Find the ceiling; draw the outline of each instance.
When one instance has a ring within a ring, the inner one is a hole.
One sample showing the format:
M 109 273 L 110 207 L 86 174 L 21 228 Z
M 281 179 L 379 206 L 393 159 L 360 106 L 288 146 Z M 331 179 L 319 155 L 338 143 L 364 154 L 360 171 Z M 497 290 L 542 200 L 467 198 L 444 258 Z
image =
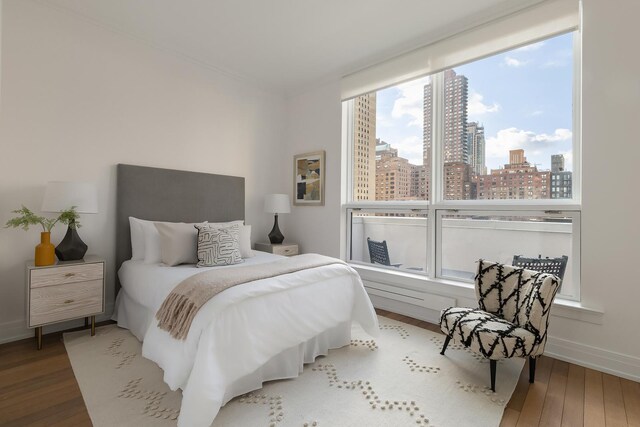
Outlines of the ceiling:
M 289 94 L 302 91 L 305 87 L 327 81 L 470 27 L 541 1 L 533 0 L 178 0 L 40 0 L 118 31 L 143 40 L 264 88 Z

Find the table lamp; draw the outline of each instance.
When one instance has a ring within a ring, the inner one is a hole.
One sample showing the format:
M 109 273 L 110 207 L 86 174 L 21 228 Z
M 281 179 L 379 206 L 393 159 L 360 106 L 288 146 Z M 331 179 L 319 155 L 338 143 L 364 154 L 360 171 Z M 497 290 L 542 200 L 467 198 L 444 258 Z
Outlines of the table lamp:
M 265 197 L 264 210 L 266 213 L 275 213 L 274 226 L 268 236 L 271 243 L 274 244 L 280 244 L 283 242 L 284 238 L 278 226 L 278 214 L 285 213 L 290 213 L 290 202 L 288 194 L 270 194 Z

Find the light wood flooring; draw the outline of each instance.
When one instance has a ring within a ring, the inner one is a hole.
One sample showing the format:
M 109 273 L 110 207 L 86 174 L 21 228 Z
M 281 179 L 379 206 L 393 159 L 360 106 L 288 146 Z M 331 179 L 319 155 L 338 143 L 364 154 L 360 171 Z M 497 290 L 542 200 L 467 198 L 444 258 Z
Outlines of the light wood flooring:
M 501 426 L 537 426 L 640 427 L 640 383 L 635 382 L 543 356 L 538 363 L 535 384 L 529 385 L 528 380 L 528 366 L 524 368 L 514 393 L 505 410 Z M 92 426 L 59 332 L 43 336 L 43 349 L 37 352 L 33 338 L 0 345 L 0 426 Z M 437 325 L 382 310 L 377 310 L 380 315 L 430 330 L 440 332 Z

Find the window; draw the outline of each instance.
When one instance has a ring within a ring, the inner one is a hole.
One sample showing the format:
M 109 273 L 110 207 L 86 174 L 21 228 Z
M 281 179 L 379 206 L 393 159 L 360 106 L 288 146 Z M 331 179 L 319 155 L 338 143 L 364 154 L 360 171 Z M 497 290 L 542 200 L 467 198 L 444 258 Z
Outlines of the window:
M 579 299 L 579 234 L 580 212 L 578 164 L 580 156 L 576 104 L 576 84 L 579 74 L 579 32 L 572 31 L 367 94 L 345 102 L 346 119 L 353 130 L 347 136 L 349 146 L 348 229 L 348 260 L 356 264 L 372 264 L 368 241 L 386 242 L 390 265 L 374 264 L 389 273 L 403 270 L 444 281 L 471 282 L 477 258 L 510 263 L 514 256 L 569 257 L 561 292 L 564 298 Z

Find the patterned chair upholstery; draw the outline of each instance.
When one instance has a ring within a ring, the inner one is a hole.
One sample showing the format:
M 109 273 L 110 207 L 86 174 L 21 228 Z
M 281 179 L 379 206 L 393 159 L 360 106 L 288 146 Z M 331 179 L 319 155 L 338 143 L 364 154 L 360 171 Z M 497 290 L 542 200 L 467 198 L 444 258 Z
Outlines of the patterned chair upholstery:
M 543 353 L 546 342 L 550 309 L 561 281 L 557 276 L 507 265 L 479 260 L 475 283 L 479 309 L 451 307 L 441 311 L 440 328 L 446 336 L 442 351 L 443 356 L 451 339 L 490 359 L 491 381 L 491 389 L 495 391 L 496 362 L 500 359 L 515 357 L 529 357 L 530 365 L 530 383 L 534 382 L 536 357 Z

